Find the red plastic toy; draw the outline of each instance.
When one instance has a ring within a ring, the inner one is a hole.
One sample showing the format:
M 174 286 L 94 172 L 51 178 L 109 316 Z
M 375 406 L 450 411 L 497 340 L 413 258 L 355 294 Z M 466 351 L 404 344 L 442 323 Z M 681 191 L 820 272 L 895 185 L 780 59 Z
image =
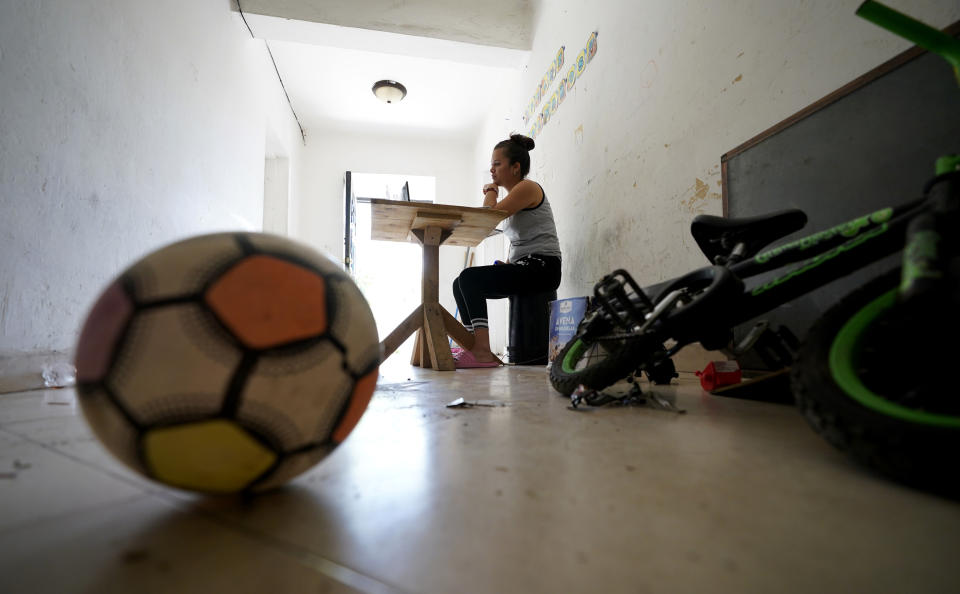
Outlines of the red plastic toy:
M 739 365 L 736 361 L 713 361 L 708 364 L 703 371 L 695 372 L 700 379 L 702 388 L 707 391 L 712 391 L 720 387 L 728 385 L 737 384 L 742 381 L 742 374 Z

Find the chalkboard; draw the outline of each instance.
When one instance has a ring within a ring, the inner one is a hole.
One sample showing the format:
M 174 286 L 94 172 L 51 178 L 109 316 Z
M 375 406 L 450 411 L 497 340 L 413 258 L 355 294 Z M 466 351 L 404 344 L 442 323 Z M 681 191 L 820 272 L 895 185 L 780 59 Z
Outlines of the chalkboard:
M 881 208 L 901 204 L 921 195 L 924 183 L 932 176 L 935 158 L 945 153 L 960 153 L 960 88 L 950 66 L 940 57 L 914 47 L 723 155 L 721 159 L 724 216 L 735 218 L 753 216 L 787 208 L 800 208 L 808 214 L 808 227 L 776 243 L 789 241 Z M 877 274 L 898 265 L 897 255 L 825 286 L 762 317 L 775 325 L 785 325 L 802 339 L 812 322 L 842 297 Z M 960 35 L 960 21 L 944 30 L 954 36 Z M 752 325 L 751 321 L 734 332 L 738 341 Z

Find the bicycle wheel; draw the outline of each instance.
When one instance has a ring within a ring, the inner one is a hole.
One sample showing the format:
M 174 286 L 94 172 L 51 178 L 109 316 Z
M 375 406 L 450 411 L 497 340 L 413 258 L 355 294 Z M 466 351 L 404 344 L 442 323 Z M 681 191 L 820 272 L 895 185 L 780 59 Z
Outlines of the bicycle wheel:
M 650 353 L 650 341 L 642 338 L 635 338 L 592 342 L 577 337 L 562 348 L 555 359 L 550 371 L 550 377 L 553 387 L 564 396 L 568 396 L 581 384 L 595 390 L 601 390 L 630 375 L 641 363 L 644 356 Z
M 792 387 L 797 404 L 810 426 L 832 444 L 858 461 L 901 482 L 955 496 L 960 494 L 960 476 L 955 470 L 955 454 L 960 446 L 960 405 L 950 384 L 949 349 L 935 349 L 934 340 L 945 331 L 941 326 L 955 314 L 937 315 L 929 310 L 913 314 L 897 304 L 897 288 L 901 277 L 898 269 L 861 287 L 832 308 L 811 328 L 799 351 L 791 372 Z

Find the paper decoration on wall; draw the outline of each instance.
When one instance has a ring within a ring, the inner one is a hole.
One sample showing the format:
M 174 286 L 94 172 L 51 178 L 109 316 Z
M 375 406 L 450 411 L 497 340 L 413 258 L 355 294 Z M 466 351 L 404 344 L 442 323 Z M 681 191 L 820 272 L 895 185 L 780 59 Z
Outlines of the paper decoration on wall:
M 572 90 L 576 82 L 585 70 L 587 65 L 597 53 L 598 45 L 597 41 L 598 31 L 591 34 L 582 50 L 578 54 L 575 62 L 571 67 L 554 92 L 546 102 L 543 109 L 533 123 L 527 135 L 535 139 L 542 129 L 564 101 L 568 92 Z
M 543 97 L 562 68 L 564 63 L 564 54 L 565 46 L 561 46 L 546 72 L 541 79 L 539 85 L 530 100 L 523 116 L 524 125 L 527 123 L 536 111 Z

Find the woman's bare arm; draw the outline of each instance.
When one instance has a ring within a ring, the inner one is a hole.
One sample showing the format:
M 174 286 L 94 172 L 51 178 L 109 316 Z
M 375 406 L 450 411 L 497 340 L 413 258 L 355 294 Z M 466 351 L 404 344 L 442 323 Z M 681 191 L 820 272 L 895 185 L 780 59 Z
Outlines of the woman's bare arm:
M 535 183 L 529 180 L 524 180 L 516 184 L 503 200 L 494 203 L 492 207 L 499 210 L 507 211 L 511 216 L 521 210 L 537 205 L 541 198 L 541 192 L 539 186 Z M 485 205 L 489 196 L 493 196 L 493 193 L 485 193 Z

